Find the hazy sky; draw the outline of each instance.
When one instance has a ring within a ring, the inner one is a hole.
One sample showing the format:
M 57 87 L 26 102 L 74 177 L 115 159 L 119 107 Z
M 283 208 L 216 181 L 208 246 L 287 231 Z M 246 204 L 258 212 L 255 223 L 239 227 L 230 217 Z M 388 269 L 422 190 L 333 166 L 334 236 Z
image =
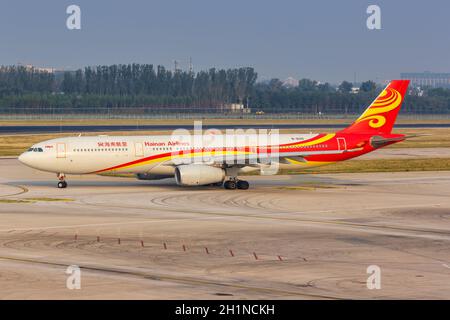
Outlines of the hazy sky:
M 355 71 L 358 81 L 370 79 L 380 81 L 399 77 L 400 72 L 430 70 L 450 73 L 450 0 L 429 0 L 425 1 L 409 0 L 316 0 L 312 1 L 290 0 L 157 0 L 128 0 L 124 1 L 82 0 L 1 0 L 0 19 L 0 64 L 7 65 L 20 62 L 67 69 L 90 65 L 134 62 L 160 64 L 173 69 L 173 60 L 179 60 L 181 68 L 187 68 L 191 56 L 196 70 L 214 67 L 254 66 L 262 79 L 277 77 L 283 79 L 289 76 L 335 82 L 345 79 L 353 81 Z M 68 30 L 66 26 L 66 7 L 71 4 L 80 5 L 82 12 L 82 30 Z M 366 26 L 368 4 L 376 4 L 381 7 L 382 30 L 368 30 Z

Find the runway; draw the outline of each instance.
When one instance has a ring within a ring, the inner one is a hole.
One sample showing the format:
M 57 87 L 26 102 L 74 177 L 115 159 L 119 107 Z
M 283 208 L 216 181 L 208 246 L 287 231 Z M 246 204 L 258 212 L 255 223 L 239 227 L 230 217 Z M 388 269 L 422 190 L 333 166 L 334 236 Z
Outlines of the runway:
M 151 181 L 94 176 L 68 176 L 68 189 L 56 189 L 56 176 L 27 168 L 14 159 L 0 159 L 0 299 L 11 299 L 132 299 L 334 299 L 381 298 L 450 299 L 450 172 L 371 173 L 249 177 L 251 189 L 244 191 L 231 191 L 215 187 L 185 188 L 175 186 L 173 180 Z M 81 266 L 81 290 L 67 290 L 65 269 L 70 265 Z M 369 290 L 366 285 L 367 269 L 371 264 L 381 267 L 381 290 Z
M 0 126 L 0 134 L 31 134 L 54 133 L 68 133 L 73 132 L 77 133 L 102 132 L 133 131 L 171 131 L 179 129 L 183 129 L 190 130 L 194 129 L 193 124 L 189 125 L 181 124 L 161 124 L 159 125 L 60 125 L 30 125 L 10 125 Z M 217 129 L 221 130 L 232 129 L 342 129 L 348 126 L 351 122 L 346 124 L 332 123 L 327 123 L 319 124 L 315 123 L 309 124 L 283 124 L 277 123 L 272 125 L 266 124 L 240 124 L 238 120 L 235 124 L 217 124 L 211 125 L 205 124 L 201 125 L 204 130 L 211 129 Z M 412 129 L 419 128 L 450 128 L 450 123 L 400 123 L 395 125 L 397 129 L 404 128 Z

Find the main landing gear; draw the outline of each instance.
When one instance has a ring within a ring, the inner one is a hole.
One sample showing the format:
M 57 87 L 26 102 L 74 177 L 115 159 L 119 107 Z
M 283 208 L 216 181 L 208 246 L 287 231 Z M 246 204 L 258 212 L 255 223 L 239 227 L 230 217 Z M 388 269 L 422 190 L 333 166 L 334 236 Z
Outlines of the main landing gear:
M 228 180 L 225 181 L 223 185 L 225 189 L 232 190 L 237 189 L 246 190 L 250 187 L 248 182 L 243 180 L 239 180 L 237 177 L 239 171 L 239 167 L 235 166 L 232 166 L 225 169 Z
M 61 189 L 66 188 L 67 186 L 67 182 L 65 180 L 65 174 L 63 173 L 58 173 L 57 176 L 60 181 L 58 182 L 57 187 Z
M 231 179 L 224 182 L 224 188 L 229 190 L 238 189 L 246 190 L 249 188 L 249 184 L 247 181 L 235 179 Z

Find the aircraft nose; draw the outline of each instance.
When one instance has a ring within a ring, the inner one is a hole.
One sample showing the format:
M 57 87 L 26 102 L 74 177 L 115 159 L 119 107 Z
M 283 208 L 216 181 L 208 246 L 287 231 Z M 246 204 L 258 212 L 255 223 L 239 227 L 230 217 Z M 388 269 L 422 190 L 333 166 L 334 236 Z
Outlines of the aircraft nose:
M 29 163 L 29 153 L 25 152 L 26 153 L 22 153 L 18 158 L 19 162 L 21 162 L 23 164 L 28 165 Z

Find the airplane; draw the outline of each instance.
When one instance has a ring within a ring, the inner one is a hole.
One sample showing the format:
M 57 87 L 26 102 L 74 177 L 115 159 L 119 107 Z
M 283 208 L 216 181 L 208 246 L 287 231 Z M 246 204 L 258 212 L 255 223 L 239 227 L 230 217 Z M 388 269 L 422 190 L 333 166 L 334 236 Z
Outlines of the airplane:
M 354 158 L 392 144 L 403 141 L 408 137 L 402 134 L 393 134 L 392 130 L 409 84 L 409 80 L 392 80 L 355 122 L 346 128 L 335 133 L 305 134 L 278 134 L 276 143 L 264 143 L 239 139 L 240 134 L 225 135 L 214 141 L 221 141 L 204 146 L 205 138 L 190 135 L 175 137 L 170 135 L 160 136 L 82 136 L 58 138 L 37 143 L 19 156 L 18 160 L 27 166 L 43 171 L 57 173 L 58 188 L 67 188 L 66 174 L 134 174 L 139 180 L 154 180 L 174 177 L 177 184 L 183 186 L 215 185 L 222 186 L 226 189 L 249 189 L 249 183 L 238 178 L 250 172 L 264 173 L 267 168 L 273 166 L 277 169 L 299 169 L 326 165 Z

